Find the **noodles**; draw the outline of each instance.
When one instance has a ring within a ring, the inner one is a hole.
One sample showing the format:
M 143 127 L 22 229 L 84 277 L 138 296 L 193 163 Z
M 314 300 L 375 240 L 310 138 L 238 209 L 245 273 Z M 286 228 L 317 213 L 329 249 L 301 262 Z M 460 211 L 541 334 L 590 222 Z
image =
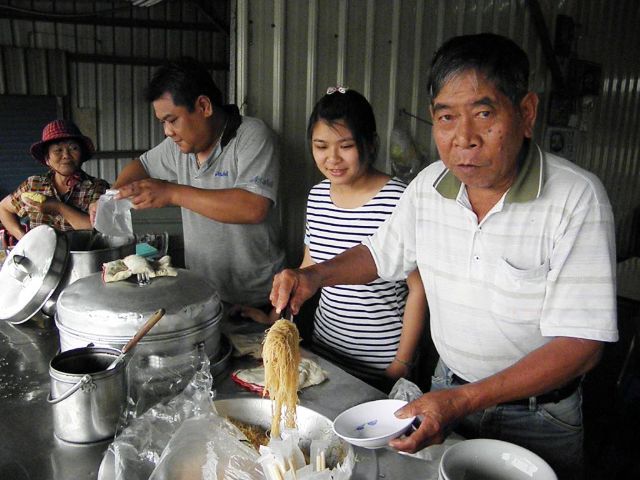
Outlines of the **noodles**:
M 300 337 L 296 326 L 291 320 L 279 319 L 268 329 L 263 346 L 263 358 L 265 370 L 265 388 L 264 393 L 269 395 L 273 403 L 273 412 L 271 428 L 271 437 L 277 439 L 280 435 L 280 423 L 283 406 L 285 410 L 285 428 L 295 428 L 296 414 L 298 379 L 300 358 L 299 345 Z
M 265 429 L 257 425 L 249 424 L 233 418 L 226 418 L 242 432 L 255 450 L 259 452 L 260 446 L 266 446 L 270 443 Z

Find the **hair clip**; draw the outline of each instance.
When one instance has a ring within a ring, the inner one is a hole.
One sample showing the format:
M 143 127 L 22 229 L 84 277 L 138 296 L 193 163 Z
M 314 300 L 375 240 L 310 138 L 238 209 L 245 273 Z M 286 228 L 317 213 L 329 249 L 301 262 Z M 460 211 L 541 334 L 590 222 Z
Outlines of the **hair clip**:
M 326 92 L 327 95 L 330 95 L 336 92 L 343 94 L 350 88 L 346 86 L 342 86 L 338 85 L 339 86 L 333 86 L 328 88 Z

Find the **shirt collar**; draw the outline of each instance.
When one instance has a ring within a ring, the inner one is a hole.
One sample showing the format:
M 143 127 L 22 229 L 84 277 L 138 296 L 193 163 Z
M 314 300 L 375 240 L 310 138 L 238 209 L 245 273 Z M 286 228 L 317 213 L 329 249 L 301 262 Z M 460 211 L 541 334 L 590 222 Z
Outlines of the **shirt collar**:
M 525 142 L 522 148 L 528 150 L 523 160 L 520 162 L 518 175 L 515 181 L 508 191 L 505 197 L 505 203 L 523 203 L 538 198 L 541 193 L 544 181 L 544 168 L 543 155 L 538 145 L 532 142 Z M 444 197 L 452 200 L 456 199 L 460 191 L 462 184 L 460 180 L 452 174 L 450 170 L 445 169 L 436 179 L 433 185 L 437 192 Z

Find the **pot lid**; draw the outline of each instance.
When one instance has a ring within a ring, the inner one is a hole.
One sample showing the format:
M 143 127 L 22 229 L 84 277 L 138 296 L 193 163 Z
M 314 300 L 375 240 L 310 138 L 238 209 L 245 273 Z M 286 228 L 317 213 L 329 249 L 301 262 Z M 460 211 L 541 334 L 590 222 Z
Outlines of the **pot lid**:
M 215 287 L 204 278 L 186 269 L 176 269 L 179 275 L 173 277 L 153 277 L 148 285 L 140 286 L 134 281 L 126 280 L 107 283 L 103 282 L 101 273 L 92 274 L 79 279 L 65 288 L 58 298 L 56 306 L 56 321 L 60 329 L 93 336 L 108 337 L 132 337 L 141 325 L 159 308 L 165 308 L 166 314 L 146 336 L 158 336 L 169 333 L 199 327 L 204 323 L 222 318 L 222 305 Z
M 37 313 L 54 292 L 61 280 L 66 267 L 68 256 L 68 239 L 51 227 L 42 225 L 31 230 L 20 240 L 7 257 L 0 271 L 0 320 L 6 320 L 12 323 L 21 323 L 28 320 Z

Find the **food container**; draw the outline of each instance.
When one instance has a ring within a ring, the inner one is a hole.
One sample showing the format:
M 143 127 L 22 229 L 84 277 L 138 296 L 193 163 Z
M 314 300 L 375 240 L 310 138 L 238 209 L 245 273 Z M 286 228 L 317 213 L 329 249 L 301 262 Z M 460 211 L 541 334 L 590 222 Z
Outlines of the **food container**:
M 120 362 L 110 369 L 106 369 L 120 352 L 114 349 L 93 347 L 69 350 L 58 355 L 51 360 L 49 370 L 51 381 L 51 390 L 48 400 L 53 410 L 54 435 L 61 440 L 72 443 L 90 443 L 97 442 L 114 437 L 120 415 L 124 408 L 126 399 L 124 368 L 124 363 Z
M 76 230 L 60 232 L 67 238 L 69 254 L 67 265 L 60 282 L 56 290 L 42 308 L 43 313 L 53 317 L 55 313 L 55 305 L 60 292 L 67 286 L 79 279 L 96 272 L 101 272 L 103 263 L 123 258 L 136 253 L 136 240 L 134 236 L 125 236 L 127 237 L 105 235 L 95 230 Z
M 438 480 L 476 479 L 511 480 L 557 480 L 557 476 L 545 460 L 529 450 L 509 442 L 492 439 L 481 438 L 462 441 L 450 447 L 441 458 Z
M 103 283 L 100 272 L 81 278 L 64 289 L 57 301 L 55 319 L 59 332 L 61 351 L 92 345 L 120 349 L 138 330 L 150 315 L 160 308 L 165 308 L 165 316 L 140 341 L 130 362 L 129 385 L 139 390 L 135 395 L 141 395 L 141 389 L 146 389 L 159 396 L 171 385 L 172 379 L 190 378 L 194 370 L 194 361 L 203 349 L 213 364 L 224 355 L 221 349 L 221 322 L 223 315 L 222 304 L 214 287 L 209 281 L 186 269 L 177 269 L 177 277 L 153 277 L 148 285 L 140 286 L 134 281 L 127 280 L 108 283 Z
M 326 464 L 328 468 L 334 469 L 337 463 L 341 463 L 340 475 L 334 470 L 334 476 L 323 476 L 319 478 L 347 478 L 369 479 L 379 477 L 376 457 L 364 450 L 357 452 L 358 461 L 356 463 L 356 452 L 353 447 L 336 436 L 331 429 L 332 422 L 322 414 L 303 406 L 298 406 L 296 423 L 300 439 L 299 446 L 306 455 L 312 454 L 311 445 L 313 440 L 324 440 L 326 447 Z M 239 421 L 245 424 L 259 427 L 267 431 L 271 427 L 272 403 L 269 399 L 247 397 L 234 397 L 214 400 L 214 404 L 218 415 Z M 116 480 L 116 459 L 113 448 L 109 448 L 105 453 L 98 472 L 98 480 Z M 189 465 L 198 468 L 203 464 L 203 450 L 206 457 L 207 444 L 195 444 L 185 452 L 185 459 Z M 176 478 L 173 476 L 162 476 L 166 471 L 156 468 L 151 478 Z M 143 447 L 146 454 L 157 445 L 151 442 Z M 248 472 L 246 478 L 255 478 Z M 198 474 L 195 478 L 201 478 L 199 469 Z M 184 425 L 181 418 L 178 423 Z M 180 468 L 182 474 L 186 469 Z M 157 457 L 154 463 L 158 464 Z M 137 455 L 143 452 L 137 451 Z
M 394 413 L 408 403 L 404 400 L 396 399 L 381 399 L 356 405 L 338 415 L 333 424 L 333 431 L 344 440 L 354 445 L 369 449 L 386 448 L 390 440 L 400 436 L 410 429 L 416 416 L 402 419 L 395 417 Z
M 17 324 L 25 322 L 41 310 L 49 316 L 53 316 L 57 297 L 64 288 L 79 278 L 101 270 L 102 263 L 135 253 L 135 237 L 107 237 L 97 232 L 85 231 L 60 232 L 48 226 L 43 225 L 30 230 L 9 253 L 0 271 L 0 320 L 4 320 Z

